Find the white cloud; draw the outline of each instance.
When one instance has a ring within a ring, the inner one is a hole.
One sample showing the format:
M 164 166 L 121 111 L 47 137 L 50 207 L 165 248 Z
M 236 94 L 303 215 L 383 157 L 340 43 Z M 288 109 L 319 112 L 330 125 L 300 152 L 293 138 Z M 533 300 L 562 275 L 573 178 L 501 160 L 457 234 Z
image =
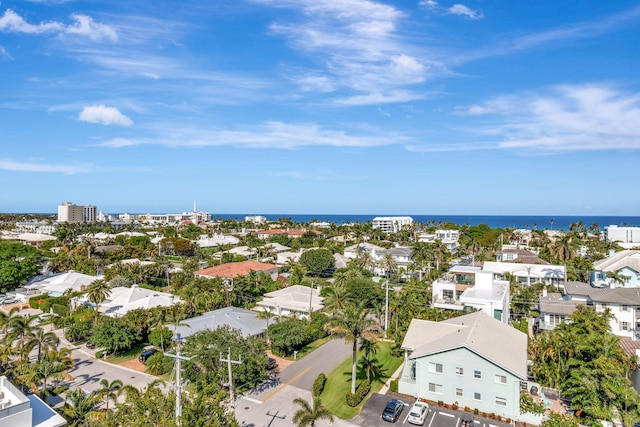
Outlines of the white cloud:
M 103 147 L 118 148 L 135 145 L 162 145 L 172 147 L 197 147 L 230 146 L 249 148 L 263 148 L 292 149 L 309 146 L 355 147 L 371 147 L 396 144 L 409 141 L 406 137 L 400 135 L 373 129 L 365 130 L 358 129 L 352 132 L 324 128 L 315 123 L 286 123 L 278 121 L 268 121 L 258 125 L 243 129 L 225 130 L 203 130 L 196 127 L 172 126 L 166 123 L 158 124 L 154 130 L 159 137 L 149 137 L 134 139 L 115 139 L 96 144 Z
M 502 148 L 526 148 L 550 152 L 563 151 L 628 149 L 640 150 L 640 93 L 626 92 L 604 84 L 591 85 L 569 85 L 557 86 L 541 93 L 532 93 L 518 94 L 489 101 L 485 106 L 475 106 L 479 111 L 485 108 L 497 114 L 498 123 L 476 131 L 495 136 Z
M 479 19 L 483 17 L 482 13 L 475 11 L 464 5 L 460 4 L 455 4 L 447 10 L 451 14 L 465 16 L 473 20 Z
M 422 83 L 445 68 L 443 64 L 425 59 L 430 47 L 424 45 L 416 46 L 399 36 L 398 27 L 405 14 L 395 7 L 369 0 L 332 0 L 319 2 L 315 0 L 254 0 L 275 7 L 286 7 L 299 11 L 303 17 L 301 22 L 291 18 L 286 22 L 274 22 L 270 27 L 272 33 L 286 37 L 292 47 L 308 55 L 311 60 L 316 62 L 316 68 L 294 75 L 291 79 L 307 91 L 314 89 L 321 93 L 327 93 L 329 89 L 337 93 L 335 99 L 342 99 L 340 91 L 348 92 L 349 96 L 364 102 L 376 99 L 380 102 L 403 102 L 395 94 L 400 91 L 409 92 L 408 86 Z M 314 76 L 314 81 L 299 78 L 300 74 L 304 76 Z M 421 97 L 415 94 L 408 98 L 414 99 Z M 323 84 L 311 85 L 315 81 Z
M 419 2 L 419 6 L 431 9 L 432 8 L 434 8 L 438 6 L 438 2 L 437 2 L 434 0 L 422 0 Z
M 89 16 L 77 14 L 71 15 L 71 19 L 76 22 L 69 25 L 54 21 L 43 22 L 36 24 L 31 24 L 11 9 L 7 9 L 0 19 L 0 31 L 18 33 L 31 34 L 54 33 L 61 35 L 78 35 L 87 37 L 94 41 L 109 40 L 115 42 L 118 38 L 117 32 L 111 27 L 105 24 L 97 23 Z
M 130 118 L 120 112 L 117 108 L 111 107 L 107 107 L 103 105 L 97 106 L 85 106 L 79 116 L 79 120 L 82 121 L 92 123 L 98 123 L 106 125 L 132 126 L 133 122 Z
M 0 45 L 0 56 L 2 56 L 10 60 L 12 60 L 14 59 L 7 51 L 4 47 Z
M 17 162 L 9 160 L 0 160 L 0 170 L 4 170 L 20 172 L 36 172 L 57 173 L 72 174 L 89 172 L 93 169 L 88 166 L 75 166 L 65 165 L 45 164 L 31 163 Z

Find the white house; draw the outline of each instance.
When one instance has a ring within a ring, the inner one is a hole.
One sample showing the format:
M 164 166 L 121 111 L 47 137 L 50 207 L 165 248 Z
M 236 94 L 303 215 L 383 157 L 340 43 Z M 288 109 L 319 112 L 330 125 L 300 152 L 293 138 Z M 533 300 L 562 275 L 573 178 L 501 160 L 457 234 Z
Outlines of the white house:
M 483 312 L 506 324 L 510 316 L 510 290 L 508 281 L 496 280 L 492 272 L 482 271 L 477 267 L 459 265 L 451 268 L 449 273 L 437 279 L 432 285 L 432 307 L 455 310 L 475 309 Z
M 278 316 L 289 316 L 294 317 L 307 318 L 310 312 L 322 311 L 324 298 L 319 296 L 319 289 L 298 285 L 294 285 L 262 295 L 264 300 L 257 302 L 257 309 L 263 311 L 268 311 Z
M 72 270 L 65 273 L 58 273 L 45 276 L 40 276 L 33 279 L 24 287 L 29 290 L 29 295 L 38 294 L 47 294 L 51 296 L 61 296 L 65 291 L 70 290 L 77 292 L 83 292 L 92 282 L 105 278 L 102 276 L 92 276 L 76 272 Z
M 398 385 L 399 393 L 433 401 L 439 401 L 498 415 L 516 421 L 520 415 L 519 403 L 521 383 L 527 379 L 527 335 L 481 312 L 476 312 L 439 322 L 413 319 L 401 347 L 405 352 L 405 361 Z
M 508 272 L 519 283 L 529 285 L 539 283 L 543 283 L 557 287 L 562 287 L 565 280 L 565 267 L 560 265 L 516 263 L 508 262 L 500 262 L 484 261 L 482 271 L 492 271 L 497 279 L 503 280 Z
M 142 288 L 137 285 L 133 285 L 130 287 L 117 287 L 111 288 L 110 293 L 106 300 L 99 304 L 99 312 L 111 317 L 121 317 L 130 311 L 136 309 L 149 309 L 160 306 L 167 307 L 183 302 L 180 298 L 175 295 L 158 291 Z M 90 304 L 86 294 L 73 299 L 73 305 L 85 304 L 86 305 Z
M 349 259 L 356 259 L 364 253 L 368 253 L 372 258 L 377 259 L 381 257 L 381 256 L 386 250 L 385 248 L 369 243 L 364 242 L 359 244 L 350 246 L 345 248 L 343 252 L 345 257 Z
M 35 394 L 26 395 L 23 393 L 8 380 L 6 376 L 0 376 L 0 426 L 5 427 L 61 427 L 67 424 L 66 420 Z
M 458 243 L 460 234 L 459 230 L 438 229 L 433 233 L 422 233 L 418 235 L 418 241 L 426 243 L 434 243 L 437 239 L 445 246 L 450 253 L 456 254 L 459 247 L 459 243 Z
M 243 337 L 260 336 L 265 335 L 267 328 L 267 319 L 258 319 L 258 312 L 235 307 L 226 307 L 221 309 L 206 312 L 199 316 L 180 321 L 182 325 L 178 327 L 176 333 L 180 335 L 180 339 L 185 339 L 189 336 L 204 330 L 214 330 L 226 326 L 240 331 Z

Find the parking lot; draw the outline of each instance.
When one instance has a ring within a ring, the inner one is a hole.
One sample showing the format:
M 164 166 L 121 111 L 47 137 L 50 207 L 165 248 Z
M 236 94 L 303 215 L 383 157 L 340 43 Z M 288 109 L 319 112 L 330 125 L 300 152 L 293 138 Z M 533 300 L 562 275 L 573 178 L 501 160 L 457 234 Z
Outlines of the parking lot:
M 393 424 L 382 421 L 381 416 L 386 404 L 391 398 L 390 396 L 378 394 L 374 394 L 365 404 L 360 414 L 350 422 L 364 427 L 371 426 L 383 426 L 387 425 L 392 426 Z M 457 427 L 460 423 L 460 416 L 463 412 L 436 407 L 432 405 L 423 426 L 428 427 Z M 474 419 L 474 427 L 507 427 L 509 424 L 492 420 L 480 418 L 476 416 Z M 410 408 L 414 401 L 405 401 L 405 406 L 400 416 L 395 425 L 413 426 L 407 420 Z

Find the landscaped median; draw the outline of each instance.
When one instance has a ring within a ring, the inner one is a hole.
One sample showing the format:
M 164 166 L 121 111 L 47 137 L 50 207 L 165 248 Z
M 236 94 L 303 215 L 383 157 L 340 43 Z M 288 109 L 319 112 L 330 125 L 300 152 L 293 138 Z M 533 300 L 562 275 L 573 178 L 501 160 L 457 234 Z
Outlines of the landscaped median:
M 321 395 L 322 405 L 330 411 L 336 416 L 343 419 L 350 419 L 357 415 L 360 411 L 364 403 L 370 395 L 379 391 L 391 375 L 399 368 L 403 361 L 403 357 L 395 357 L 391 354 L 393 342 L 378 341 L 376 356 L 381 367 L 381 375 L 376 378 L 371 377 L 371 389 L 367 395 L 357 406 L 353 407 L 348 406 L 346 397 L 351 388 L 351 378 L 352 358 L 350 356 L 331 372 L 327 374 L 327 380 L 323 391 Z M 366 380 L 366 374 L 359 366 L 357 380 L 358 385 Z M 358 351 L 358 362 L 364 352 Z

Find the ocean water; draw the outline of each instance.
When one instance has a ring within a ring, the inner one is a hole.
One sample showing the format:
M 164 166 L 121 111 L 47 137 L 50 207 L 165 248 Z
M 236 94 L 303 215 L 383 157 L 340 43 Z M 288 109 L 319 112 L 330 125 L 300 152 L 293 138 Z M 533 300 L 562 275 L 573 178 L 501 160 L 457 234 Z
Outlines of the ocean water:
M 596 223 L 601 231 L 607 225 L 630 226 L 640 226 L 640 216 L 509 216 L 487 215 L 409 215 L 402 214 L 396 215 L 387 215 L 335 214 L 212 214 L 212 218 L 243 220 L 246 215 L 261 215 L 266 217 L 268 221 L 276 221 L 280 218 L 290 218 L 293 222 L 306 223 L 316 220 L 322 222 L 331 222 L 340 225 L 353 222 L 363 223 L 369 221 L 378 216 L 411 216 L 415 222 L 423 224 L 448 222 L 461 225 L 475 226 L 481 224 L 485 224 L 492 228 L 511 228 L 568 230 L 571 224 L 582 222 L 587 228 Z

